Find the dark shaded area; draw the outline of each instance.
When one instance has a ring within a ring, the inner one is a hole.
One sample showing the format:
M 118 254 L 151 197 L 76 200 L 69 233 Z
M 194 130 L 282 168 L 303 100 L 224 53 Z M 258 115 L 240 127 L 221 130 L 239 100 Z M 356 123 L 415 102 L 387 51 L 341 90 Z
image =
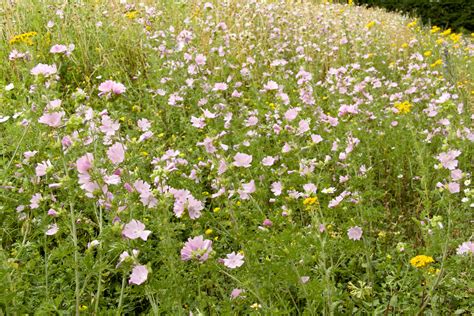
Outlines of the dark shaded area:
M 454 31 L 459 32 L 474 32 L 474 0 L 355 0 L 354 2 L 359 5 L 366 5 L 370 7 L 375 6 L 385 8 L 390 11 L 396 11 L 411 15 L 419 16 L 424 24 L 435 25 L 444 28 L 450 28 Z

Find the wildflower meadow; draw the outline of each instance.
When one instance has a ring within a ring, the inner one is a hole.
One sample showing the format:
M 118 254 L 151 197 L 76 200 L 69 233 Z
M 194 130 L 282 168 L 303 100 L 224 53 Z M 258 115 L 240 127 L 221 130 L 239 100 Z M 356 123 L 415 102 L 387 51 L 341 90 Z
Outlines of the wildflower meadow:
M 474 159 L 474 34 L 462 33 L 379 9 L 329 1 L 215 0 L 95 1 L 15 0 L 0 3 L 0 315 L 444 315 L 470 315 L 474 309 L 474 189 L 472 182 Z

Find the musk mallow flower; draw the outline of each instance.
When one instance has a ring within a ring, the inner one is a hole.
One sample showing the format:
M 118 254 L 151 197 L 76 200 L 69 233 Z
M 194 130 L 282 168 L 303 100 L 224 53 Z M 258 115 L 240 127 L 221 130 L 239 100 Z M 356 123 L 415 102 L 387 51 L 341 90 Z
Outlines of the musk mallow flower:
M 56 127 L 60 126 L 62 119 L 65 113 L 62 111 L 60 112 L 56 112 L 46 113 L 41 116 L 38 120 L 38 122 L 49 126 L 52 127 Z
M 202 235 L 196 237 L 188 239 L 184 246 L 181 250 L 181 260 L 186 261 L 192 260 L 194 259 L 203 262 L 207 260 L 212 250 L 212 241 L 210 240 L 204 239 Z
M 52 224 L 48 226 L 48 230 L 44 233 L 49 236 L 55 235 L 58 232 L 59 228 L 57 225 L 58 224 L 53 223 L 55 224 Z
M 354 227 L 349 228 L 347 232 L 348 238 L 352 240 L 360 240 L 362 236 L 362 232 L 363 234 L 362 228 L 358 226 L 354 226 Z
M 50 161 L 51 160 L 47 160 L 37 164 L 36 168 L 35 169 L 36 176 L 40 177 L 46 175 L 49 170 L 52 169 L 52 165 Z
M 240 296 L 241 294 L 241 293 L 245 292 L 245 290 L 237 288 L 234 288 L 231 292 L 231 296 L 230 294 L 231 299 L 234 299 Z
M 227 258 L 222 260 L 225 266 L 231 269 L 236 269 L 234 268 L 241 267 L 244 263 L 244 255 L 237 253 L 233 252 L 231 253 L 226 255 Z
M 57 73 L 57 67 L 55 64 L 51 65 L 49 65 L 40 63 L 33 68 L 32 68 L 30 72 L 32 75 L 37 76 L 41 75 L 45 77 L 48 77 Z
M 237 167 L 242 167 L 247 168 L 251 166 L 252 158 L 252 156 L 247 154 L 241 153 L 237 153 L 234 157 L 234 161 L 233 165 Z
M 436 157 L 443 167 L 449 170 L 453 170 L 457 167 L 458 163 L 457 157 L 461 155 L 461 151 L 457 150 L 449 150 L 451 151 L 441 153 L 437 156 Z
M 116 95 L 120 95 L 126 91 L 126 87 L 122 84 L 111 80 L 107 80 L 99 85 L 98 89 L 100 90 L 99 96 L 104 96 L 104 95 L 108 97 L 112 94 Z
M 459 255 L 463 255 L 474 254 L 474 243 L 471 241 L 467 241 L 465 242 L 464 242 L 457 248 L 456 253 Z
M 148 237 L 152 232 L 148 230 L 145 230 L 145 225 L 139 221 L 135 220 L 131 220 L 129 223 L 125 224 L 125 225 L 122 231 L 122 236 L 133 240 L 139 238 L 140 238 L 145 241 L 146 241 Z
M 124 146 L 120 143 L 116 143 L 110 147 L 107 151 L 107 156 L 112 163 L 114 164 L 118 164 L 124 161 L 125 155 L 125 151 Z
M 88 173 L 88 170 L 92 168 L 92 164 L 94 159 L 92 154 L 90 153 L 86 153 L 86 154 L 80 157 L 76 162 L 76 167 L 78 171 L 80 174 L 84 174 Z
M 132 270 L 129 281 L 129 284 L 139 285 L 145 282 L 147 279 L 149 271 L 145 265 L 136 265 Z

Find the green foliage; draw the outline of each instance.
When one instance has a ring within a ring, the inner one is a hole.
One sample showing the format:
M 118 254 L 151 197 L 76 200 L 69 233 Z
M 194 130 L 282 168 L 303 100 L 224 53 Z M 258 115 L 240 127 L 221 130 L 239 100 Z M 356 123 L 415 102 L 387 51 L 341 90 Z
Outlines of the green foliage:
M 420 17 L 423 22 L 430 25 L 435 25 L 444 28 L 450 28 L 456 31 L 461 31 L 474 32 L 474 2 L 470 0 L 355 0 L 355 3 L 362 5 L 367 5 L 371 7 L 375 6 L 385 8 L 391 11 L 401 12 Z

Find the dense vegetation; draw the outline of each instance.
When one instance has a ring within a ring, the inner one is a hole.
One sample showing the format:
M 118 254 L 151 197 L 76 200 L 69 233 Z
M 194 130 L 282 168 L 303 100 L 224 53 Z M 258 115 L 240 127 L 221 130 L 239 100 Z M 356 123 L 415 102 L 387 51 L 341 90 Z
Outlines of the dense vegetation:
M 468 0 L 387 0 L 355 0 L 355 3 L 362 5 L 375 6 L 385 8 L 392 11 L 396 11 L 420 17 L 423 22 L 430 25 L 434 25 L 445 28 L 451 28 L 455 31 L 461 31 L 474 32 L 474 1 Z
M 473 231 L 474 190 L 472 184 L 474 148 L 473 109 L 474 46 L 470 35 L 421 26 L 419 22 L 398 14 L 351 5 L 299 3 L 279 1 L 147 1 L 132 4 L 121 1 L 18 1 L 1 7 L 0 82 L 0 315 L 42 314 L 289 315 L 399 314 L 468 315 L 473 309 Z

